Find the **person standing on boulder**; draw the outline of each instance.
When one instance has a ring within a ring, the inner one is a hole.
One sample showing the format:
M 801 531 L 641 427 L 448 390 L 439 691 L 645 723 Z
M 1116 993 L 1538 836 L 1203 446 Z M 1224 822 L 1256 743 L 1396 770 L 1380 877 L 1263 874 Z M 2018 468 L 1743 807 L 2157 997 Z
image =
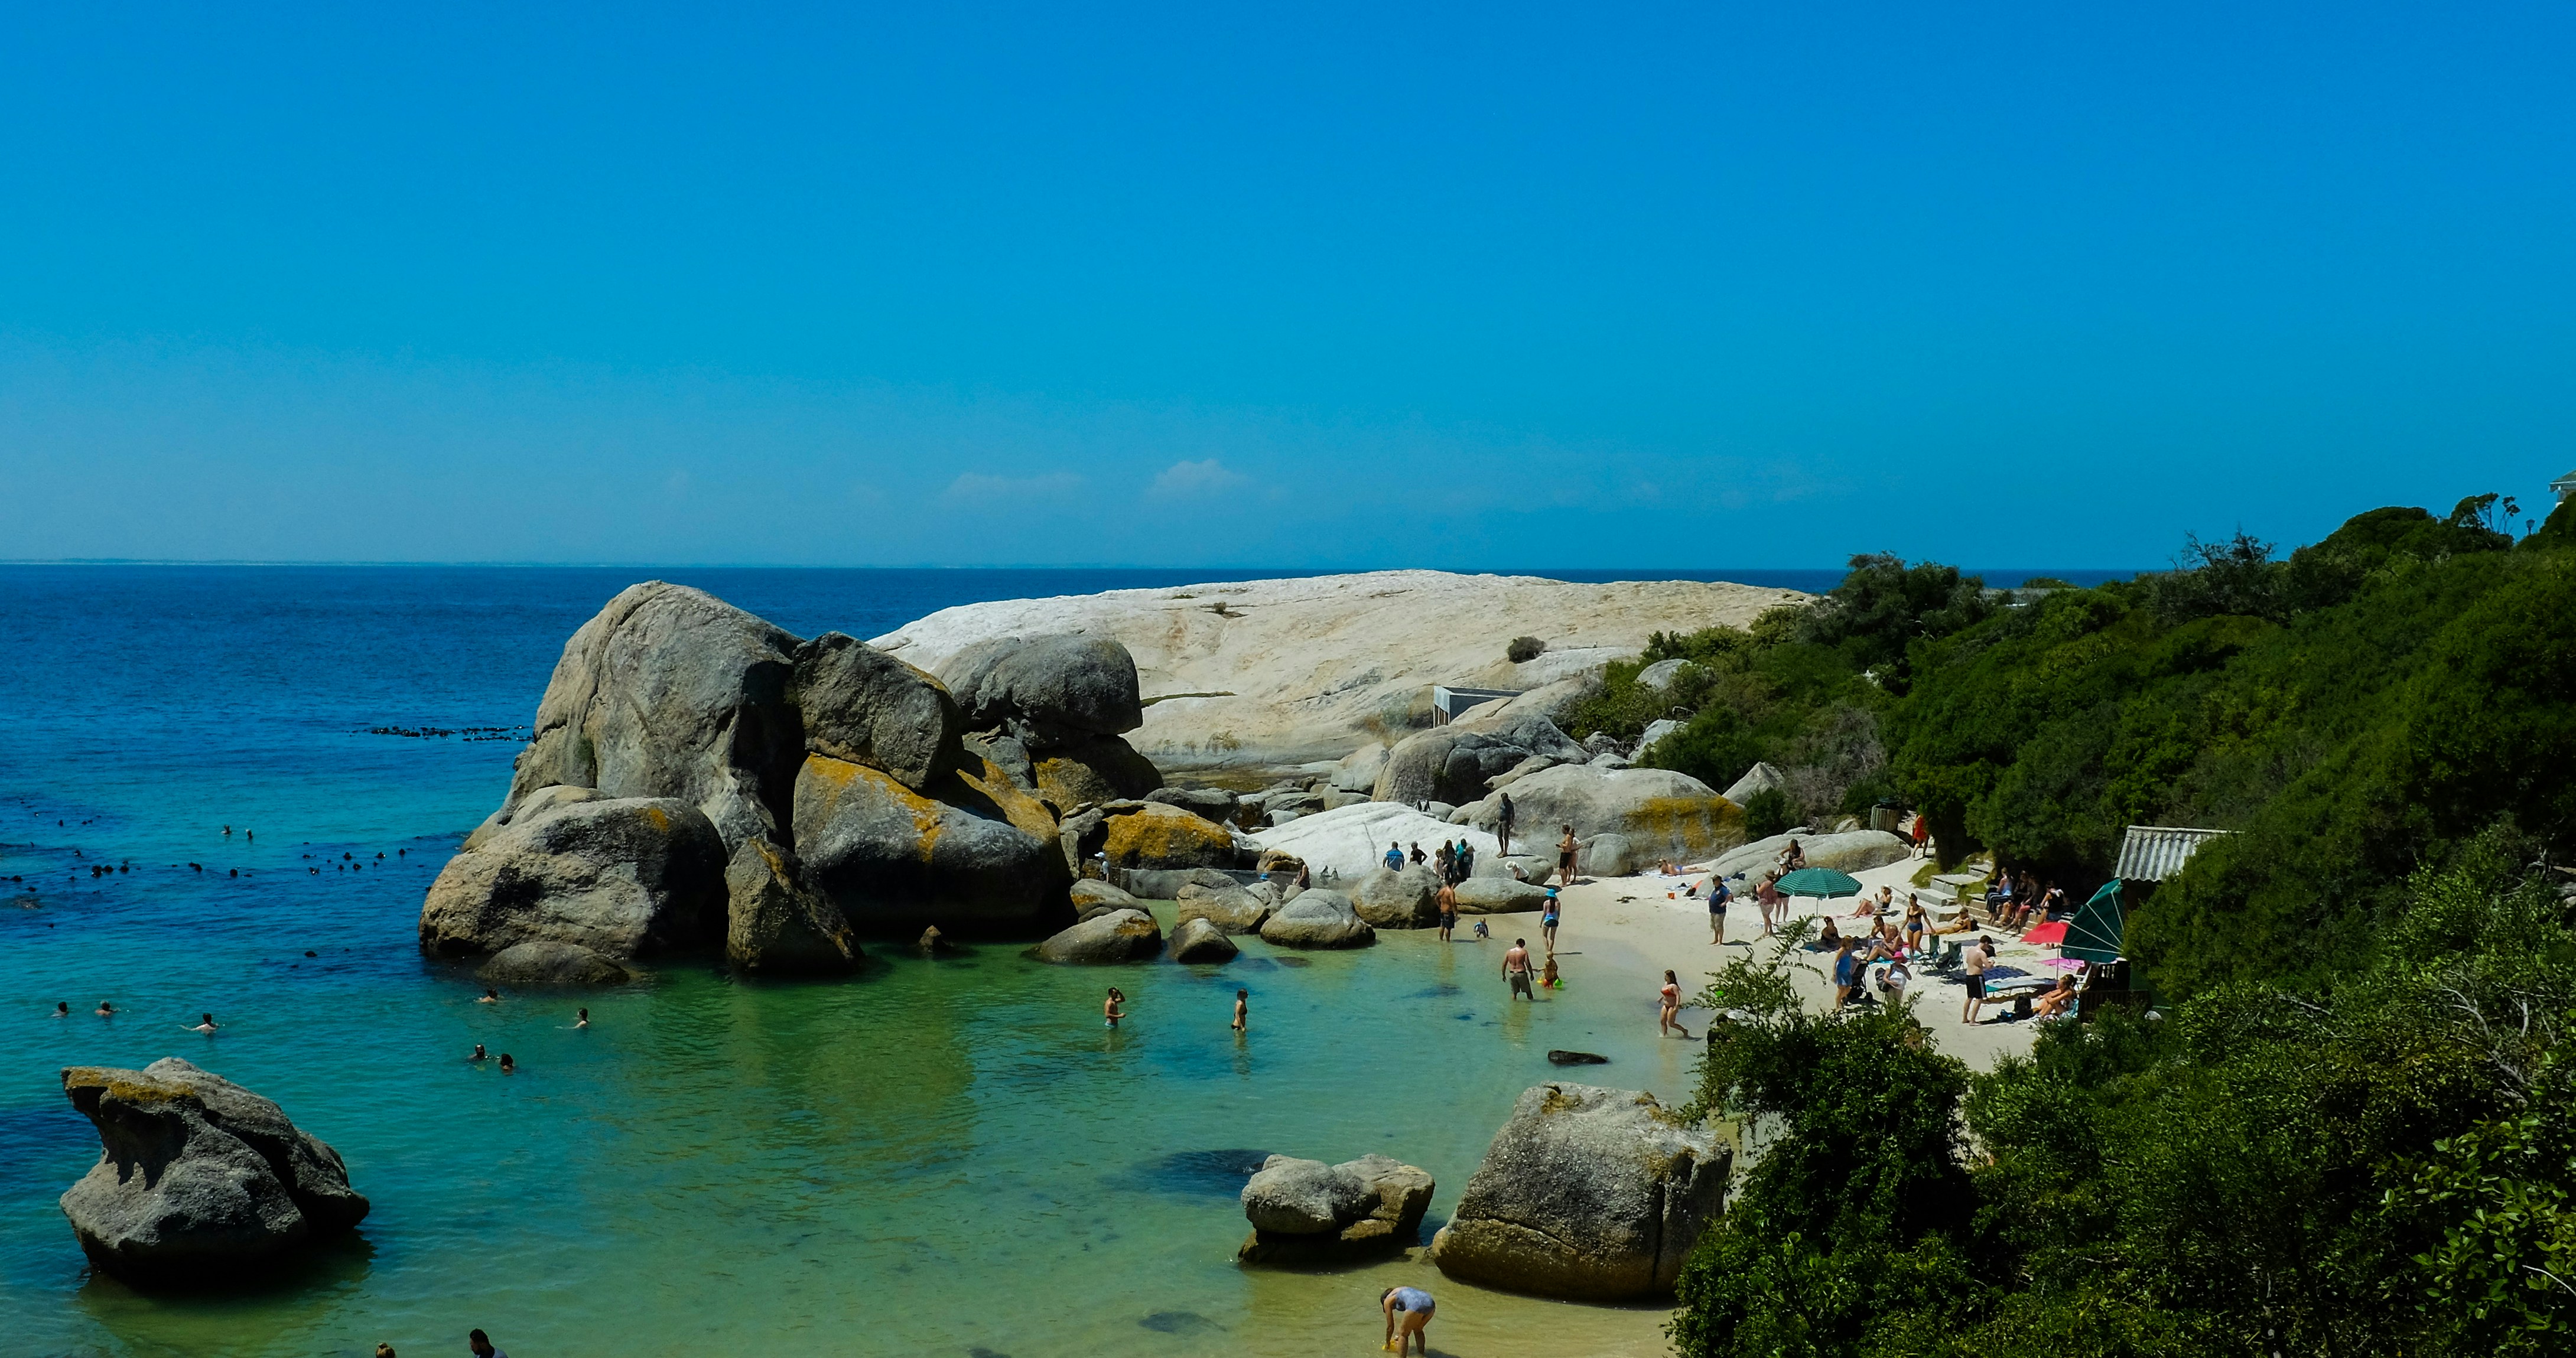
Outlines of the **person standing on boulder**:
M 1420 1352 L 1428 1358 L 1427 1326 L 1432 1318 L 1436 1303 L 1427 1292 L 1407 1286 L 1391 1288 L 1382 1293 L 1381 1304 L 1386 1320 L 1386 1338 L 1381 1349 L 1404 1353 L 1418 1343 Z
M 1515 816 L 1515 808 L 1507 792 L 1499 793 L 1498 820 L 1498 855 L 1508 856 L 1510 840 Z
M 1502 974 L 1509 984 L 1512 997 L 1534 1000 L 1532 969 L 1525 939 L 1515 939 L 1513 947 L 1505 953 L 1502 963 Z

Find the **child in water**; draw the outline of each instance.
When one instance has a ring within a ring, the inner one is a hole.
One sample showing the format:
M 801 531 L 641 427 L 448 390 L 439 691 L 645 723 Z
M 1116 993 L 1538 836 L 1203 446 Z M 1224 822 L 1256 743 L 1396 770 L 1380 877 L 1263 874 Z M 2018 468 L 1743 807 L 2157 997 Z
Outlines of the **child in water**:
M 1562 989 L 1562 983 L 1555 954 L 1551 952 L 1546 957 L 1542 972 L 1541 988 Z

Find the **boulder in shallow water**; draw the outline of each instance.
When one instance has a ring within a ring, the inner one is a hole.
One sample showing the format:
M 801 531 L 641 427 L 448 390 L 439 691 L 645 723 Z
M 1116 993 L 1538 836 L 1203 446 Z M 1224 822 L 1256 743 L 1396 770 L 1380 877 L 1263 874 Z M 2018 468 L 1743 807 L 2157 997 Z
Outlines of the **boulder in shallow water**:
M 1231 868 L 1238 857 L 1232 832 L 1225 827 L 1179 807 L 1148 802 L 1109 817 L 1102 851 L 1113 869 Z
M 1178 918 L 1184 921 L 1204 921 L 1226 934 L 1255 933 L 1278 907 L 1270 894 L 1229 882 L 1221 887 L 1195 882 L 1184 885 L 1178 893 Z
M 1272 914 L 1260 927 L 1260 937 L 1273 945 L 1294 948 L 1324 949 L 1366 946 L 1375 943 L 1375 929 L 1359 917 L 1351 900 L 1337 891 L 1310 888 Z
M 796 856 L 763 837 L 753 837 L 737 848 L 727 867 L 728 908 L 727 957 L 737 968 L 769 974 L 829 974 L 851 971 L 862 955 L 842 911 L 811 887 Z
M 511 792 L 488 827 L 511 824 L 528 795 L 553 785 L 595 788 L 610 799 L 676 798 L 700 808 L 731 847 L 755 832 L 781 833 L 789 816 L 789 793 L 805 752 L 806 732 L 794 698 L 796 637 L 701 591 L 656 581 L 622 591 L 569 639 L 538 708 L 533 739 L 517 758 Z
M 795 843 L 812 884 L 863 934 L 934 924 L 953 930 L 1024 928 L 1043 920 L 1062 919 L 1072 875 L 1045 813 L 987 764 L 988 779 L 972 783 L 955 774 L 934 784 L 937 798 L 908 788 L 882 771 L 814 755 L 796 784 Z
M 1370 870 L 1349 886 L 1348 893 L 1360 918 L 1376 928 L 1417 929 L 1435 927 L 1438 922 L 1437 895 L 1439 882 L 1428 866 L 1409 865 L 1399 872 L 1380 867 Z
M 447 863 L 426 893 L 418 931 L 423 948 L 440 956 L 499 951 L 533 940 L 575 944 L 615 960 L 699 946 L 714 938 L 725 900 L 725 848 L 715 828 L 694 805 L 671 797 L 579 800 L 515 820 Z
M 1214 964 L 1232 960 L 1239 955 L 1239 948 L 1224 932 L 1208 920 L 1195 918 L 1182 921 L 1174 928 L 1169 947 L 1170 955 L 1175 962 L 1198 964 Z
M 1414 1243 L 1436 1185 L 1426 1170 L 1374 1154 L 1337 1165 L 1273 1155 L 1247 1183 L 1240 1196 L 1255 1231 L 1239 1250 L 1238 1261 L 1249 1264 L 1324 1265 L 1391 1252 Z
M 1485 915 L 1534 912 L 1543 908 L 1547 894 L 1542 887 L 1508 877 L 1477 876 L 1459 884 L 1455 893 L 1461 915 Z
M 1162 935 L 1153 916 L 1139 908 L 1105 913 L 1061 931 L 1037 945 L 1033 953 L 1039 960 L 1056 964 L 1089 965 L 1120 964 L 1150 960 L 1162 951 Z
M 802 645 L 795 654 L 795 682 L 807 751 L 881 770 L 912 789 L 921 790 L 958 759 L 963 720 L 953 696 L 929 674 L 842 633 L 828 632 Z
M 75 1066 L 61 1073 L 70 1103 L 96 1125 L 103 1147 L 101 1159 L 59 1202 L 86 1254 L 102 1270 L 133 1281 L 185 1283 L 256 1271 L 298 1246 L 348 1231 L 368 1214 L 369 1201 L 351 1188 L 343 1161 L 329 1146 L 293 1125 L 276 1104 L 179 1058 L 164 1058 L 141 1070 Z
M 1572 1300 L 1619 1301 L 1668 1294 L 1698 1236 L 1721 1210 L 1731 1156 L 1706 1128 L 1684 1124 L 1647 1093 L 1552 1082 L 1525 1091 L 1461 1196 L 1451 1222 L 1434 1237 L 1432 1258 L 1445 1274 L 1480 1286 Z
M 1095 879 L 1083 879 L 1073 883 L 1070 894 L 1077 922 L 1083 922 L 1097 915 L 1123 910 L 1144 908 L 1141 902 L 1129 893 L 1109 883 Z
M 493 955 L 477 972 L 478 978 L 490 984 L 545 985 L 620 985 L 632 979 L 629 969 L 587 947 L 561 942 L 536 941 L 514 945 Z

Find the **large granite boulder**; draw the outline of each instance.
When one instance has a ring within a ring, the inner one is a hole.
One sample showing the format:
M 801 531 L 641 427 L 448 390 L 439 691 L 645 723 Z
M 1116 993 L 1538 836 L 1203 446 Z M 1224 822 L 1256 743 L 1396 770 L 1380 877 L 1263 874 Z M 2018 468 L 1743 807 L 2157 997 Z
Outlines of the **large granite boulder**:
M 975 729 L 1004 725 L 1036 750 L 1061 733 L 1076 731 L 1113 736 L 1138 728 L 1144 716 L 1136 664 L 1125 646 L 1108 637 L 1057 635 L 1032 637 L 998 637 L 965 647 L 940 668 Z
M 723 837 L 728 849 L 757 832 L 780 836 L 789 818 L 789 795 L 806 748 L 806 731 L 795 700 L 797 637 L 701 591 L 657 581 L 629 587 L 580 628 L 568 642 L 538 707 L 532 742 L 518 755 L 510 794 L 478 836 L 512 823 L 528 795 L 551 786 L 592 787 L 611 799 L 675 798 L 698 807 Z
M 1198 964 L 1213 964 L 1233 960 L 1239 953 L 1239 948 L 1226 933 L 1206 919 L 1194 918 L 1181 921 L 1175 928 L 1170 939 L 1169 954 L 1175 962 Z
M 1575 1084 L 1545 1084 L 1525 1091 L 1460 1198 L 1452 1219 L 1433 1239 L 1432 1258 L 1445 1274 L 1480 1286 L 1572 1300 L 1608 1303 L 1669 1293 L 1700 1233 L 1721 1210 L 1732 1156 L 1706 1128 L 1686 1125 L 1648 1094 Z
M 1162 934 L 1153 916 L 1139 908 L 1107 913 L 1062 930 L 1037 945 L 1033 953 L 1039 960 L 1056 964 L 1093 965 L 1150 961 L 1162 951 Z
M 1373 790 L 1373 800 L 1411 805 L 1436 801 L 1462 805 L 1486 796 L 1489 780 L 1510 771 L 1534 754 L 1575 761 L 1589 756 L 1546 717 L 1527 712 L 1517 718 L 1477 731 L 1455 724 L 1411 735 L 1391 750 Z
M 1410 929 L 1436 927 L 1438 921 L 1437 894 L 1440 882 L 1428 866 L 1408 866 L 1400 872 L 1376 867 L 1352 883 L 1347 890 L 1358 916 L 1376 928 Z
M 1375 943 L 1375 930 L 1357 914 L 1352 901 L 1341 893 L 1324 889 L 1312 889 L 1302 893 L 1275 912 L 1259 927 L 1260 938 L 1276 946 L 1306 949 L 1324 949 L 1366 946 Z
M 1372 794 L 1388 758 L 1390 749 L 1382 742 L 1371 742 L 1337 763 L 1329 779 L 1332 789 L 1348 793 Z
M 1459 884 L 1455 892 L 1460 915 L 1486 915 L 1533 912 L 1543 909 L 1547 893 L 1542 887 L 1506 876 L 1485 876 L 1479 875 Z
M 1078 923 L 1098 915 L 1145 908 L 1137 898 L 1115 885 L 1095 879 L 1083 879 L 1073 883 L 1069 897 Z
M 1062 734 L 1032 756 L 1032 772 L 1038 793 L 1061 810 L 1124 799 L 1141 799 L 1160 788 L 1162 775 L 1155 765 L 1118 736 L 1075 731 Z
M 1490 830 L 1456 825 L 1399 803 L 1371 801 L 1323 812 L 1251 834 L 1260 853 L 1278 852 L 1295 855 L 1321 879 L 1329 872 L 1349 882 L 1380 866 L 1390 842 L 1406 850 L 1418 843 L 1430 854 L 1439 842 L 1466 840 L 1475 851 L 1478 870 L 1499 857 L 1498 841 Z M 1533 823 L 1524 818 L 1516 822 L 1516 842 L 1528 835 Z
M 632 979 L 629 969 L 591 949 L 574 944 L 548 941 L 533 941 L 513 945 L 493 955 L 477 972 L 478 978 L 492 984 L 537 985 L 620 985 Z
M 1513 781 L 1507 790 L 1516 807 L 1515 842 L 1552 849 L 1563 825 L 1572 824 L 1579 841 L 1588 844 L 1601 836 L 1621 836 L 1629 860 L 1649 864 L 1668 857 L 1678 863 L 1698 860 L 1733 848 L 1744 841 L 1742 809 L 1689 776 L 1668 770 L 1569 764 L 1539 770 Z M 1470 823 L 1489 831 L 1499 823 L 1499 794 L 1479 801 L 1471 810 Z M 1583 869 L 1618 876 L 1618 869 L 1597 867 L 1588 856 Z
M 1246 1184 L 1240 1196 L 1254 1231 L 1237 1253 L 1241 1263 L 1284 1265 L 1329 1264 L 1396 1251 L 1414 1243 L 1436 1185 L 1427 1171 L 1374 1153 L 1336 1166 L 1273 1154 Z
M 1257 932 L 1278 906 L 1272 892 L 1245 887 L 1229 880 L 1222 886 L 1194 882 L 1183 885 L 1177 895 L 1178 919 L 1185 921 L 1204 921 L 1227 935 Z
M 953 697 L 933 676 L 842 633 L 828 632 L 804 644 L 795 654 L 795 688 L 803 723 L 805 751 L 878 769 L 910 788 L 921 790 L 959 758 L 963 718 Z
M 1238 857 L 1232 832 L 1227 827 L 1185 810 L 1162 803 L 1146 802 L 1108 818 L 1102 850 L 1110 867 L 1151 869 L 1222 868 L 1232 867 Z
M 179 1058 L 165 1058 L 139 1070 L 93 1067 L 66 1068 L 60 1078 L 71 1104 L 95 1124 L 103 1145 L 100 1161 L 59 1199 L 85 1253 L 98 1268 L 133 1281 L 183 1283 L 257 1270 L 297 1246 L 347 1231 L 368 1215 L 369 1201 L 351 1188 L 343 1160 L 328 1145 L 293 1125 L 275 1103 Z
M 1871 829 L 1829 834 L 1795 831 L 1748 843 L 1715 858 L 1708 868 L 1721 876 L 1754 875 L 1771 869 L 1791 841 L 1798 842 L 1807 866 L 1825 867 L 1848 873 L 1856 873 L 1905 859 L 1911 852 L 1909 841 L 1893 833 Z
M 724 841 L 696 805 L 673 797 L 567 800 L 541 813 L 522 816 L 448 861 L 426 894 L 418 930 L 423 948 L 438 955 L 498 952 L 524 942 L 568 942 L 620 961 L 657 952 L 689 949 L 713 941 L 726 897 Z
M 1071 872 L 1046 810 L 987 762 L 980 777 L 954 773 L 933 783 L 932 795 L 910 789 L 878 769 L 817 755 L 809 758 L 795 785 L 795 843 L 812 884 L 862 933 L 915 932 L 930 924 L 950 933 L 1022 928 L 1064 917 Z
M 763 837 L 753 837 L 736 848 L 724 875 L 728 892 L 727 958 L 738 968 L 767 975 L 844 973 L 856 967 L 862 953 L 841 910 L 812 887 L 795 855 Z

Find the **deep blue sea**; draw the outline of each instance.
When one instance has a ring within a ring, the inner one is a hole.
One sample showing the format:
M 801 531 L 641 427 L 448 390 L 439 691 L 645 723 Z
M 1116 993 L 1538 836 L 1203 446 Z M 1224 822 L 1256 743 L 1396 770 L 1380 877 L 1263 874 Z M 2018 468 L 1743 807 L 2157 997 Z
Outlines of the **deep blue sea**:
M 688 967 L 588 1000 L 600 1022 L 576 1033 L 563 996 L 477 1006 L 468 974 L 421 958 L 413 940 L 421 892 L 463 833 L 493 808 L 563 640 L 621 587 L 656 576 L 704 588 L 803 636 L 834 628 L 865 638 L 954 603 L 1273 575 L 1198 571 L 629 569 L 0 565 L 0 1355 L 349 1353 L 461 1351 L 465 1327 L 485 1324 L 513 1353 L 940 1352 L 967 1354 L 1306 1352 L 1353 1315 L 1367 1328 L 1385 1269 L 1325 1279 L 1240 1274 L 1229 1260 L 1244 1225 L 1205 1157 L 1267 1148 L 1336 1159 L 1383 1148 L 1432 1168 L 1453 1192 L 1550 1044 L 1611 1052 L 1644 1087 L 1684 1094 L 1688 1067 L 1618 1000 L 1583 993 L 1508 1011 L 1418 937 L 1354 954 L 1247 962 L 1213 980 L 1168 966 L 1131 985 L 1139 1019 L 1104 1040 L 1091 982 L 993 948 L 950 964 L 889 958 L 852 983 L 754 986 Z M 59 1093 L 64 1064 L 141 1065 L 177 1053 L 254 1087 L 342 1151 L 376 1208 L 359 1239 L 275 1287 L 243 1298 L 149 1296 L 89 1274 L 53 1199 L 97 1158 L 96 1136 Z M 1532 1322 L 1610 1353 L 1652 1350 L 1652 1317 L 1495 1297 L 1450 1325 L 1453 1340 L 1489 1331 L 1485 1352 L 1558 1350 L 1513 1338 Z M 1262 1018 L 1249 1045 L 1162 1016 L 1219 1007 L 1240 979 Z M 1352 1063 L 1415 1068 L 1416 1127 Z M 474 1041 L 517 1052 L 528 1069 L 507 1082 L 457 1059 Z M 1821 590 L 1835 572 L 1671 572 Z M 1595 581 L 1665 573 L 1529 571 Z M 182 1030 L 204 1011 L 225 1023 L 213 1038 Z

